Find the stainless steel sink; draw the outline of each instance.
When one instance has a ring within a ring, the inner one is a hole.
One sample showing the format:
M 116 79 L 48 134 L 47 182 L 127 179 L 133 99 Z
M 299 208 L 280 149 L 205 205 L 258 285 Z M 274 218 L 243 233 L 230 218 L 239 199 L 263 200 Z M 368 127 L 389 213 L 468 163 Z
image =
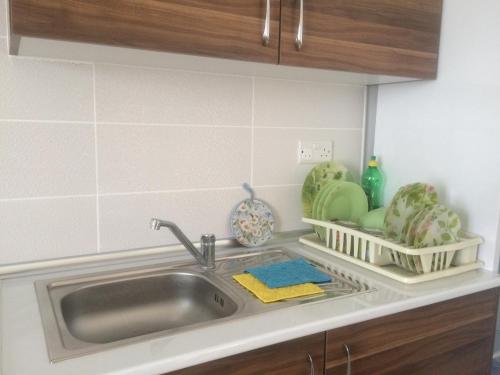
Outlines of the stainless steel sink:
M 53 362 L 155 337 L 171 335 L 176 333 L 271 310 L 351 295 L 368 291 L 366 286 L 327 269 L 322 270 L 332 275 L 333 282 L 321 285 L 325 292 L 321 295 L 299 298 L 268 304 L 263 304 L 232 279 L 232 275 L 243 272 L 248 267 L 296 258 L 297 254 L 281 248 L 256 252 L 248 252 L 219 259 L 214 270 L 203 270 L 196 262 L 139 267 L 120 271 L 111 271 L 57 279 L 36 281 L 35 285 L 50 359 Z
M 103 344 L 157 332 L 222 318 L 232 315 L 237 311 L 238 306 L 229 296 L 202 275 L 185 272 L 171 272 L 164 274 L 116 281 L 84 287 L 70 292 L 60 300 L 61 313 L 68 331 L 77 339 L 90 343 Z

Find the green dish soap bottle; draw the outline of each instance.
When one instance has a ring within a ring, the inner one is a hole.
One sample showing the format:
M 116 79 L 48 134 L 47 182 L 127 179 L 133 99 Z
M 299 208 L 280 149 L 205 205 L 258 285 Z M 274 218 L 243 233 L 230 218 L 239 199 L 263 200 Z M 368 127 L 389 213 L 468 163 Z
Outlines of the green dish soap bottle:
M 368 199 L 369 211 L 379 208 L 383 206 L 382 202 L 383 198 L 383 178 L 382 174 L 378 168 L 378 163 L 376 159 L 376 156 L 372 156 L 368 164 L 368 167 L 365 171 L 362 176 L 362 181 L 361 185 Z

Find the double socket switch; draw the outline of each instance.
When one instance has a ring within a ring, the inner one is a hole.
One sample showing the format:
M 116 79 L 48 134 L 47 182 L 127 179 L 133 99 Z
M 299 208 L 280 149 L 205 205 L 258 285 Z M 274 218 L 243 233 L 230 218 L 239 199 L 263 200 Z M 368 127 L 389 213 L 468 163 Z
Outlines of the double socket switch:
M 332 141 L 299 141 L 298 150 L 298 164 L 319 163 L 327 161 L 331 161 L 333 158 L 333 148 Z

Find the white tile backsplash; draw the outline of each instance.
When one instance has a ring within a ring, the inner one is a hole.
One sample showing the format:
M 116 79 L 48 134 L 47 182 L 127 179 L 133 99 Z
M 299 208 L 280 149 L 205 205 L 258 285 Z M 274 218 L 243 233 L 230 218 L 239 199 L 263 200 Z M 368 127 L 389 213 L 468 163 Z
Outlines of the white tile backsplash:
M 81 197 L 79 198 L 45 199 L 0 201 L 0 211 L 2 216 L 0 230 L 0 264 L 21 262 L 51 258 L 73 256 L 92 253 L 96 252 L 97 225 L 96 220 L 96 197 Z
M 93 91 L 92 66 L 88 64 L 36 60 L 10 57 L 6 54 L 6 39 L 0 38 L 0 119 L 52 120 L 69 121 L 93 121 L 94 114 L 93 105 Z
M 0 121 L 0 173 L 2 180 L 0 187 L 0 199 L 11 198 L 45 196 L 55 196 L 96 193 L 95 150 L 94 126 L 90 124 L 46 123 L 35 123 Z
M 319 128 L 361 128 L 363 124 L 364 88 L 358 86 L 338 85 L 327 83 L 291 81 L 275 79 L 256 78 L 255 83 L 255 126 L 264 126 L 296 127 Z
M 239 187 L 244 181 L 253 183 L 258 197 L 269 203 L 276 217 L 276 230 L 283 231 L 304 228 L 301 219 L 300 191 L 303 178 L 312 165 L 297 165 L 297 140 L 331 139 L 334 143 L 334 156 L 358 174 L 360 165 L 364 103 L 364 87 L 196 72 L 104 64 L 83 64 L 60 61 L 6 56 L 6 38 L 0 38 L 0 173 L 4 182 L 0 187 L 0 211 L 2 215 L 0 230 L 0 264 L 159 245 L 176 242 L 167 231 L 155 232 L 149 229 L 149 218 L 156 216 L 175 221 L 195 241 L 202 232 L 214 232 L 219 238 L 230 237 L 228 218 L 236 203 L 248 195 Z
M 298 164 L 298 145 L 300 140 L 305 141 L 328 140 L 333 142 L 334 159 L 344 164 L 352 171 L 354 175 L 358 175 L 361 161 L 362 133 L 360 129 L 347 130 L 329 129 L 296 129 L 256 128 L 254 138 L 254 185 L 302 184 L 306 175 L 314 164 Z
M 102 122 L 185 124 L 226 125 L 251 126 L 252 79 L 247 77 L 229 76 L 157 69 L 151 69 L 110 65 L 96 65 L 97 120 Z
M 309 226 L 301 222 L 302 217 L 301 196 L 302 185 L 296 186 L 281 186 L 261 188 L 256 188 L 256 195 L 258 199 L 261 199 L 268 204 L 272 211 L 275 219 L 275 231 L 288 231 L 308 228 Z
M 219 238 L 229 238 L 229 214 L 239 201 L 248 197 L 242 189 L 230 189 L 228 190 L 220 190 L 185 192 L 137 194 L 106 196 L 100 198 L 100 214 L 101 250 L 106 251 L 149 246 L 156 246 L 178 242 L 168 230 L 153 231 L 148 224 L 153 216 L 174 221 L 192 240 L 198 240 L 201 233 L 213 233 Z
M 99 153 L 99 192 L 104 193 L 171 190 L 182 189 L 237 186 L 250 179 L 250 144 L 251 128 L 188 127 L 115 125 L 98 124 Z

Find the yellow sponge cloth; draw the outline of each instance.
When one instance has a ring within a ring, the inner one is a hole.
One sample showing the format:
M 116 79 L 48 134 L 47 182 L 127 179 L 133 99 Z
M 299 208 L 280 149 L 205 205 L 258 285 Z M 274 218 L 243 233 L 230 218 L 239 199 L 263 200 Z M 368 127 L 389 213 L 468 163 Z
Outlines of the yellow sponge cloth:
M 270 288 L 249 273 L 234 275 L 233 278 L 239 283 L 251 292 L 264 303 L 279 301 L 285 299 L 317 294 L 325 292 L 321 288 L 314 284 L 308 283 L 286 287 L 276 288 Z

